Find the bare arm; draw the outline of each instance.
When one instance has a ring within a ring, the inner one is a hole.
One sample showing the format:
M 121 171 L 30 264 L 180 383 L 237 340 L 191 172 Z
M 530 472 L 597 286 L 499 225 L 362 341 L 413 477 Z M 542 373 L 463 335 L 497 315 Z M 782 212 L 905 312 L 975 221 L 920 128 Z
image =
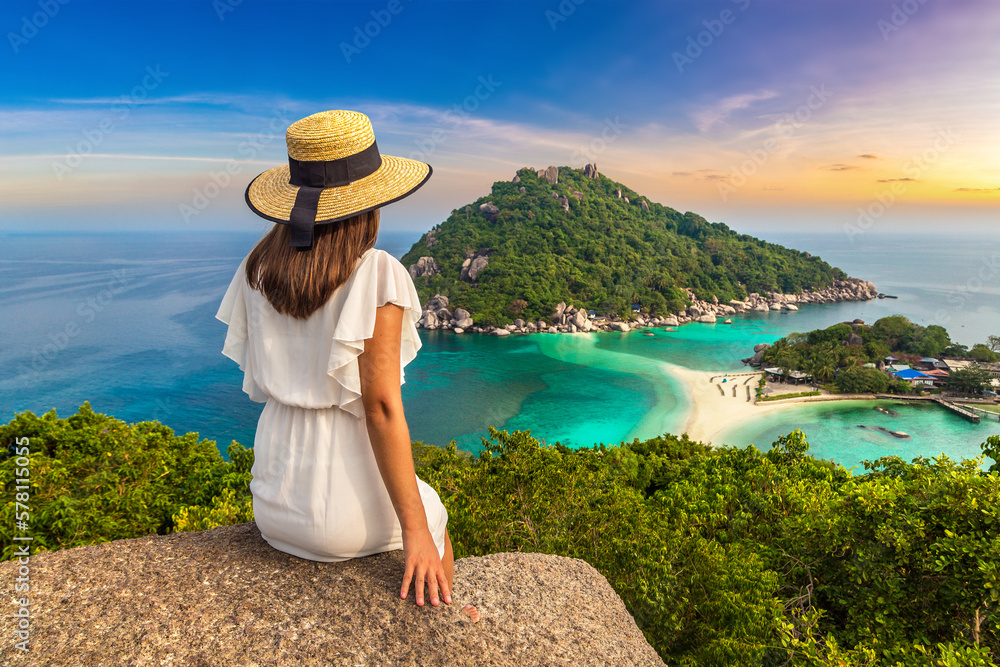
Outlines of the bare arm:
M 450 588 L 440 556 L 428 528 L 425 511 L 418 489 L 411 450 L 411 443 L 402 405 L 400 385 L 400 345 L 403 308 L 392 303 L 377 308 L 373 336 L 365 341 L 364 351 L 358 358 L 362 396 L 368 433 L 379 469 L 401 526 L 406 565 L 400 595 L 405 599 L 412 579 L 415 586 L 417 605 L 423 605 L 425 579 L 430 592 L 431 604 L 437 606 L 439 588 L 446 604 L 451 602 Z

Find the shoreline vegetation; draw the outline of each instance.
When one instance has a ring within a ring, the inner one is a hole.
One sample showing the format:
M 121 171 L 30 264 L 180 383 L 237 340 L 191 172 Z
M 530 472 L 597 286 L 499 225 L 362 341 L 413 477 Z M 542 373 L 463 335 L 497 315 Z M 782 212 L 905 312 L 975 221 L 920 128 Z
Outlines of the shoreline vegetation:
M 477 458 L 455 448 L 411 443 L 418 475 L 438 491 L 449 513 L 449 531 L 457 558 L 507 552 L 534 552 L 583 559 L 606 577 L 652 646 L 667 664 L 716 666 L 749 665 L 995 666 L 999 656 L 1000 553 L 995 528 L 1000 521 L 1000 463 L 982 471 L 987 459 L 1000 458 L 1000 435 L 982 444 L 982 457 L 955 462 L 943 457 L 906 462 L 894 455 L 866 462 L 864 474 L 854 474 L 837 463 L 812 457 L 804 435 L 799 429 L 777 439 L 771 449 L 711 447 L 684 436 L 669 435 L 574 450 L 560 445 L 544 446 L 527 432 L 490 431 L 490 440 Z M 68 418 L 22 412 L 0 427 L 0 482 L 9 494 L 0 512 L 6 535 L 2 561 L 18 558 L 16 543 L 9 539 L 17 509 L 12 488 L 29 468 L 32 482 L 32 554 L 149 535 L 203 530 L 252 521 L 252 450 L 233 442 L 224 461 L 215 442 L 191 433 L 182 436 L 156 421 L 128 423 L 94 412 L 87 403 Z

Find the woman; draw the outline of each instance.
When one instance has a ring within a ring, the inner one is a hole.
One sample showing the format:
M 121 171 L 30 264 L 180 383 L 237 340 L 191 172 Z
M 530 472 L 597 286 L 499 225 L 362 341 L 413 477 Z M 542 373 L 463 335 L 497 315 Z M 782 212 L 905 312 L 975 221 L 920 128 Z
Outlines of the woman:
M 436 492 L 416 477 L 400 392 L 404 368 L 421 346 L 415 327 L 421 308 L 412 280 L 400 262 L 375 246 L 380 207 L 410 195 L 431 176 L 429 164 L 379 154 L 368 117 L 352 111 L 327 111 L 294 122 L 287 131 L 288 164 L 263 172 L 249 184 L 245 200 L 256 214 L 277 223 L 242 261 L 215 317 L 230 325 L 222 353 L 239 363 L 245 374 L 243 388 L 253 401 L 266 402 L 256 429 L 251 485 L 255 519 L 263 538 L 276 549 L 310 560 L 337 561 L 403 548 L 405 567 L 400 594 L 405 600 L 412 581 L 417 605 L 423 606 L 425 581 L 432 605 L 451 602 L 453 556 L 447 530 L 447 514 Z

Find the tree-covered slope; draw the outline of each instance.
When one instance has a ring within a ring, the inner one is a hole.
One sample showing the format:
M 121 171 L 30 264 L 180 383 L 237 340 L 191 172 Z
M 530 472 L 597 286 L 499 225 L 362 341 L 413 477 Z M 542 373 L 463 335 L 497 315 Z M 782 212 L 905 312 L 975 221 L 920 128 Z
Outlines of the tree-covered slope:
M 710 223 L 692 212 L 682 213 L 647 199 L 602 174 L 590 179 L 583 170 L 559 167 L 557 184 L 551 184 L 529 167 L 518 171 L 519 182 L 495 182 L 490 194 L 452 212 L 448 219 L 424 235 L 401 260 L 408 268 L 423 257 L 432 257 L 441 273 L 418 277 L 414 280 L 423 302 L 438 293 L 448 296 L 452 306 L 471 310 L 478 323 L 503 324 L 518 316 L 528 320 L 549 317 L 560 300 L 604 314 L 626 315 L 636 303 L 655 315 L 676 312 L 689 303 L 684 288 L 690 288 L 699 299 L 727 301 L 754 292 L 794 293 L 827 286 L 847 275 L 817 257 L 733 231 L 723 223 Z M 462 262 L 476 253 L 488 254 L 488 264 L 473 281 L 461 280 Z M 493 217 L 479 207 L 490 202 L 499 209 Z M 568 200 L 567 211 L 558 197 Z

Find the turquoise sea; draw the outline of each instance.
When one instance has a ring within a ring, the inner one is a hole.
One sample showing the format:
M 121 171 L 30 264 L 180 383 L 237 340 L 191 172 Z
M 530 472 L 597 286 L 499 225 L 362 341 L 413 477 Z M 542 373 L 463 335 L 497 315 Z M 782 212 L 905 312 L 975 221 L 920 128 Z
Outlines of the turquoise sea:
M 412 438 L 441 445 L 454 438 L 463 449 L 477 451 L 489 425 L 509 430 L 526 429 L 545 442 L 585 446 L 682 430 L 690 399 L 669 373 L 669 363 L 704 370 L 737 371 L 755 343 L 860 317 L 868 321 L 899 312 L 922 324 L 942 323 L 957 341 L 970 346 L 1000 332 L 1000 275 L 995 271 L 997 238 L 869 234 L 851 243 L 844 236 L 778 235 L 767 239 L 817 254 L 855 276 L 869 279 L 896 299 L 808 306 L 794 314 L 757 314 L 735 319 L 733 325 L 685 325 L 674 333 L 517 336 L 504 338 L 421 331 L 423 349 L 407 369 L 403 395 Z M 72 413 L 87 399 L 95 409 L 129 421 L 157 419 L 180 432 L 195 431 L 218 442 L 223 451 L 231 439 L 250 446 L 261 407 L 241 393 L 238 368 L 220 353 L 226 327 L 213 316 L 235 269 L 257 237 L 234 233 L 200 234 L 102 234 L 8 234 L 0 239 L 0 335 L 0 416 L 6 422 L 18 411 Z M 732 428 L 719 444 L 768 446 L 776 437 L 798 427 L 807 433 L 813 454 L 849 465 L 886 454 L 967 457 L 979 455 L 979 443 L 1000 431 L 1000 422 L 972 425 L 932 406 L 902 406 L 891 427 L 911 433 L 911 440 L 900 441 L 857 425 L 883 425 L 883 416 L 869 405 L 843 402 L 789 408 Z M 397 257 L 405 253 L 417 234 L 385 234 L 378 244 Z

